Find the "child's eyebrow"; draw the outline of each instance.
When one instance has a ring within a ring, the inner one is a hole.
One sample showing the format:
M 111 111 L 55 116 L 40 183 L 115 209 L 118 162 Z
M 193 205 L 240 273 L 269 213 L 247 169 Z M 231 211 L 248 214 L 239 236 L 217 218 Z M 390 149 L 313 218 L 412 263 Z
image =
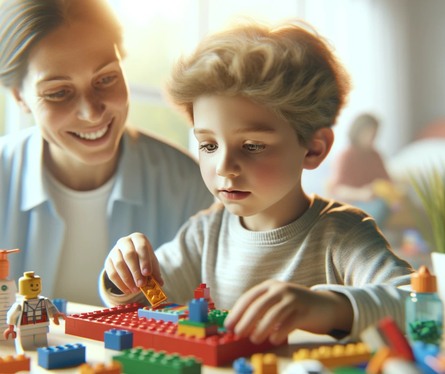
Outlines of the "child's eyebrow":
M 272 133 L 276 132 L 276 129 L 272 126 L 260 123 L 253 123 L 245 127 L 241 127 L 239 128 L 234 130 L 235 133 Z M 213 132 L 212 130 L 204 128 L 199 128 L 195 127 L 194 130 L 193 130 L 195 134 L 212 134 Z

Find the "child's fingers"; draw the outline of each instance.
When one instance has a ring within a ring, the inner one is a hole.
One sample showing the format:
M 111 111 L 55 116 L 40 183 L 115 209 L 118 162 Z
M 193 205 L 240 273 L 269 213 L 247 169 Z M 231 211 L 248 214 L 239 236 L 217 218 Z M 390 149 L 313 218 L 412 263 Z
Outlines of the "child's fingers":
M 286 336 L 291 331 L 286 329 L 289 327 L 285 324 L 289 317 L 293 316 L 295 318 L 296 311 L 289 305 L 283 302 L 279 302 L 272 305 L 267 311 L 255 327 L 253 331 L 250 335 L 250 340 L 254 343 L 259 344 L 274 335 L 275 339 L 273 342 L 271 338 L 272 343 L 278 344 L 282 342 L 282 335 Z M 281 334 L 277 336 L 276 333 L 278 330 Z
M 131 293 L 131 291 L 127 286 L 119 274 L 119 273 L 115 267 L 112 259 L 110 255 L 109 255 L 105 263 L 105 270 L 108 277 L 111 282 L 124 293 Z
M 265 281 L 249 290 L 239 298 L 225 320 L 225 327 L 230 330 L 234 330 L 238 334 L 247 334 L 250 329 L 252 325 L 249 321 L 249 317 L 256 321 L 260 316 L 256 315 L 257 311 L 256 308 L 252 308 L 253 303 L 262 295 L 267 292 L 268 288 Z
M 139 271 L 137 270 L 132 274 L 138 287 L 144 286 L 146 284 L 146 280 L 148 276 L 153 276 L 161 286 L 163 282 L 160 272 L 159 264 L 152 247 L 149 241 L 146 236 L 140 233 L 135 233 L 130 235 L 131 240 L 134 248 L 138 256 L 139 264 Z

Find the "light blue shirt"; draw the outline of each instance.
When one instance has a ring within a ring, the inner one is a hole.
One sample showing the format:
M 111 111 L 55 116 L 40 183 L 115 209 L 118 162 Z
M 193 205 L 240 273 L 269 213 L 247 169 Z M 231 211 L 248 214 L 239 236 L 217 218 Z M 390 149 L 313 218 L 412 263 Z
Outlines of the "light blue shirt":
M 126 131 L 123 137 L 120 158 L 107 208 L 110 250 L 119 238 L 134 232 L 145 233 L 155 248 L 172 239 L 180 227 L 188 218 L 199 210 L 206 208 L 213 202 L 213 198 L 203 183 L 197 163 L 186 153 L 157 139 L 132 129 Z M 18 280 L 24 271 L 32 271 L 41 276 L 43 293 L 50 296 L 54 289 L 64 236 L 64 223 L 57 213 L 54 204 L 45 187 L 43 163 L 43 140 L 38 126 L 9 135 L 0 138 L 0 248 L 20 248 L 21 252 L 10 255 L 10 279 Z M 82 269 L 78 269 L 80 277 Z

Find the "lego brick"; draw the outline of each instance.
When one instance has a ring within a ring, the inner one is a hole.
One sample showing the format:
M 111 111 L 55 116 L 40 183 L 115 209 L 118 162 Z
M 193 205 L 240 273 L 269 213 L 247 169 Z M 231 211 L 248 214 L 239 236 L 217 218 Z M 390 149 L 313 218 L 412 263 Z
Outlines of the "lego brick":
M 255 374 L 278 374 L 278 362 L 276 354 L 269 353 L 265 354 L 258 353 L 251 356 L 251 363 Z
M 170 303 L 172 304 L 163 304 L 162 308 L 158 308 L 154 309 L 145 307 L 138 310 L 138 317 L 144 317 L 148 319 L 152 318 L 156 320 L 161 320 L 166 322 L 170 321 L 171 322 L 177 322 L 182 319 L 188 316 L 188 307 L 186 306 Z
M 228 314 L 228 311 L 224 310 L 215 309 L 208 311 L 208 318 L 209 322 L 217 325 L 221 328 L 224 328 L 224 322 Z
M 88 313 L 75 314 L 65 317 L 65 333 L 100 341 L 104 340 L 104 332 L 111 329 L 122 329 L 133 332 L 133 346 L 163 350 L 169 353 L 176 353 L 186 356 L 193 356 L 202 360 L 205 365 L 218 366 L 228 363 L 239 357 L 246 357 L 258 352 L 263 352 L 276 347 L 267 341 L 257 345 L 253 343 L 247 338 L 238 337 L 231 332 L 218 331 L 216 335 L 205 338 L 188 337 L 177 333 L 177 324 L 170 322 L 159 321 L 138 317 L 138 311 L 143 305 L 135 303 Z
M 111 329 L 104 333 L 104 344 L 107 349 L 119 350 L 119 351 L 132 348 L 133 346 L 133 333 L 126 330 Z
M 189 302 L 188 307 L 189 305 L 189 320 L 191 321 L 202 322 L 207 322 L 208 320 L 208 304 L 207 300 L 203 298 L 198 298 L 200 299 L 193 299 Z
M 79 367 L 79 374 L 121 374 L 122 372 L 122 366 L 119 362 L 115 361 L 111 362 L 113 363 L 107 364 L 100 363 L 92 365 L 91 365 L 87 363 L 83 364 Z
M 155 307 L 161 304 L 168 299 L 167 298 L 167 297 L 160 286 L 153 277 L 149 277 L 147 282 L 148 282 L 146 286 L 140 287 L 140 289 L 152 307 Z
M 12 356 L 8 356 L 0 357 L 0 373 L 4 374 L 15 373 L 21 371 L 30 371 L 30 358 L 22 354 L 23 355 Z
M 192 336 L 202 338 L 217 334 L 218 332 L 218 326 L 213 324 L 201 322 L 196 322 L 188 320 L 179 321 L 177 330 L 178 334 L 183 334 L 187 336 Z
M 235 374 L 253 374 L 253 368 L 246 358 L 242 357 L 235 360 L 234 361 L 232 367 L 234 370 Z
M 344 345 L 340 344 L 329 346 L 322 346 L 311 349 L 300 349 L 293 354 L 293 361 L 306 360 L 318 360 L 325 366 L 329 368 L 343 366 L 352 366 L 368 362 L 371 357 L 371 353 L 367 345 L 361 342 L 357 343 L 352 343 Z
M 173 354 L 169 355 L 164 352 L 157 352 L 153 350 L 145 350 L 141 348 L 134 348 L 136 349 L 126 350 L 120 355 L 112 357 L 113 359 L 121 363 L 126 374 L 138 374 L 146 372 L 152 372 L 158 374 L 201 374 L 201 363 L 193 357 L 182 357 L 177 354 Z
M 208 309 L 213 310 L 211 309 L 216 309 L 213 301 L 211 298 L 210 293 L 210 289 L 205 283 L 201 283 L 194 291 L 194 299 L 198 299 L 203 298 L 207 300 L 208 304 Z
M 77 366 L 81 364 L 86 362 L 86 349 L 84 345 L 80 344 L 65 344 L 67 345 L 59 346 L 41 347 L 37 349 L 38 357 L 38 365 L 44 368 L 49 370 L 53 369 L 64 368 L 72 366 Z
M 67 312 L 67 300 L 65 299 L 60 298 L 56 298 L 52 300 L 53 303 L 59 311 L 60 312 L 66 314 Z
M 409 361 L 414 361 L 414 356 L 410 345 L 408 341 L 397 325 L 395 321 L 390 317 L 386 317 L 379 321 L 377 328 L 379 332 L 383 337 L 385 341 L 387 346 L 400 357 L 401 357 Z

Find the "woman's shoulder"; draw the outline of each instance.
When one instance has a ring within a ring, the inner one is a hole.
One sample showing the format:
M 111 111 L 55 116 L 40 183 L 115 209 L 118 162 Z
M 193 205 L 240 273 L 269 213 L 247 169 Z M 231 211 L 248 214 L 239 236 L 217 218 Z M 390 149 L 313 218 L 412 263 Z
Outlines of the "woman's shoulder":
M 6 135 L 0 136 L 0 157 L 3 159 L 8 159 L 16 157 L 23 154 L 26 150 L 33 151 L 28 148 L 33 147 L 35 148 L 41 145 L 41 139 L 39 130 L 36 126 L 32 126 L 32 127 L 17 131 L 12 132 Z

